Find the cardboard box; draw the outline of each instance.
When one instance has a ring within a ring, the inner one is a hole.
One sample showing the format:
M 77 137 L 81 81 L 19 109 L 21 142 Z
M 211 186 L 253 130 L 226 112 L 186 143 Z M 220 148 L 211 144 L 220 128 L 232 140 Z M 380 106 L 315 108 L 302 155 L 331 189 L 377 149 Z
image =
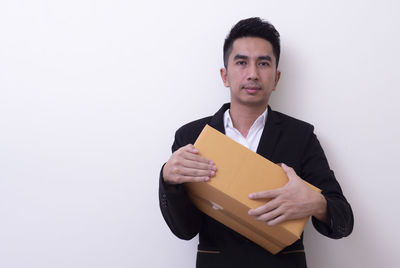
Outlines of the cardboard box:
M 217 168 L 216 176 L 208 182 L 196 183 L 185 183 L 190 197 L 196 206 L 203 212 L 261 246 L 273 254 L 277 253 L 300 238 L 308 218 L 288 221 L 272 227 L 268 226 L 264 222 L 256 221 L 253 217 L 248 215 L 249 209 L 259 207 L 269 200 L 252 200 L 248 198 L 249 193 L 279 188 L 283 186 L 289 181 L 282 168 L 231 139 L 218 131 L 207 125 L 203 130 L 194 145 L 199 150 L 199 154 L 213 161 Z M 306 182 L 314 191 L 320 191 L 319 189 Z

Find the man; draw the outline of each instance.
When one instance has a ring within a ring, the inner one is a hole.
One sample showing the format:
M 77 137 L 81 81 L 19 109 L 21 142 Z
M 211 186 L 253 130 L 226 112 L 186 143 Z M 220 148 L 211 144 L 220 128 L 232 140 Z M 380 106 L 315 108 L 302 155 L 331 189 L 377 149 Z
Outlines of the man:
M 323 151 L 314 133 L 312 125 L 272 110 L 268 105 L 270 94 L 276 89 L 281 73 L 277 70 L 280 53 L 280 45 L 279 34 L 272 25 L 258 18 L 250 18 L 238 22 L 231 30 L 224 43 L 224 67 L 220 71 L 224 85 L 230 89 L 231 104 L 225 104 L 215 115 L 186 124 L 177 131 L 172 149 L 173 153 L 161 170 L 159 192 L 161 210 L 164 218 L 173 233 L 181 239 L 190 239 L 199 234 L 199 241 L 196 267 L 306 267 L 306 263 L 302 238 L 275 255 L 257 245 L 198 210 L 191 202 L 183 186 L 184 182 L 208 182 L 218 171 L 212 160 L 201 157 L 193 145 L 204 126 L 208 124 L 238 142 L 268 159 L 281 165 L 289 180 L 285 186 L 279 189 L 248 194 L 250 199 L 267 198 L 271 200 L 264 205 L 249 211 L 249 215 L 272 226 L 288 220 L 312 216 L 313 225 L 321 234 L 333 238 L 340 238 L 350 234 L 353 227 L 353 216 L 351 208 L 345 197 L 329 166 Z M 322 189 L 322 193 L 313 192 L 302 182 L 301 178 Z

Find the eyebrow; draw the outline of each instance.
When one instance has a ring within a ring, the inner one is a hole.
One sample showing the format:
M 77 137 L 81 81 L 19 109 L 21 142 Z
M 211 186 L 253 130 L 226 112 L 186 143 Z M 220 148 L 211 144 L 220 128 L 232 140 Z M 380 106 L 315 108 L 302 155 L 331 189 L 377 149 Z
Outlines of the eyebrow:
M 234 56 L 234 60 L 241 59 L 248 59 L 249 57 L 245 55 L 238 54 Z M 272 58 L 271 57 L 266 55 L 267 56 L 260 56 L 256 59 L 261 60 L 266 60 L 272 62 Z
M 234 56 L 234 60 L 241 59 L 248 59 L 248 56 L 243 55 L 239 54 L 238 54 Z
M 258 57 L 259 60 L 263 60 L 272 61 L 272 58 L 269 56 L 262 56 Z

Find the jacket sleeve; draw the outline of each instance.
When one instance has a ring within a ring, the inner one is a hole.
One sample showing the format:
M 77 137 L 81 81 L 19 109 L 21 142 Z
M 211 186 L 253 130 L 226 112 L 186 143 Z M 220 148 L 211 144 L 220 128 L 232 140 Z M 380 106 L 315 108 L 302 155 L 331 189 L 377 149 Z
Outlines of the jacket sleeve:
M 163 173 L 164 164 L 160 171 L 159 182 L 159 202 L 161 211 L 164 219 L 171 230 L 176 236 L 182 239 L 189 240 L 197 235 L 201 227 L 203 216 L 202 212 L 197 209 L 190 200 L 190 199 L 183 184 L 175 185 L 169 185 L 164 182 Z M 175 140 L 172 146 L 172 153 L 181 147 L 186 145 L 180 136 L 178 130 L 175 135 Z
M 327 201 L 327 208 L 330 224 L 328 225 L 320 221 L 313 217 L 312 222 L 317 231 L 326 236 L 331 238 L 338 239 L 347 236 L 352 232 L 354 222 L 353 213 L 350 205 L 347 201 L 338 182 L 335 177 L 333 172 L 330 168 L 328 162 L 321 146 L 314 132 L 312 127 L 308 136 L 309 137 L 305 147 L 302 162 L 301 177 L 322 190 L 322 193 Z

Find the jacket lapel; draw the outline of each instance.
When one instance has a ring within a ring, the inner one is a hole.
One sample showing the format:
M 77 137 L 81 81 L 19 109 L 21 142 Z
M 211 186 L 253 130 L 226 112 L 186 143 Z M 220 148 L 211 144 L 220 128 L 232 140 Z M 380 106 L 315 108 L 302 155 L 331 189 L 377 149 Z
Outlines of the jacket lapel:
M 257 153 L 263 156 L 273 162 L 273 156 L 276 145 L 278 142 L 280 137 L 281 129 L 280 123 L 280 119 L 277 113 L 272 110 L 268 105 L 268 109 L 267 120 L 257 149 Z
M 209 123 L 209 125 L 224 134 L 225 134 L 224 120 L 223 117 L 226 110 L 230 108 L 230 103 L 225 103 L 215 114 L 211 119 Z

